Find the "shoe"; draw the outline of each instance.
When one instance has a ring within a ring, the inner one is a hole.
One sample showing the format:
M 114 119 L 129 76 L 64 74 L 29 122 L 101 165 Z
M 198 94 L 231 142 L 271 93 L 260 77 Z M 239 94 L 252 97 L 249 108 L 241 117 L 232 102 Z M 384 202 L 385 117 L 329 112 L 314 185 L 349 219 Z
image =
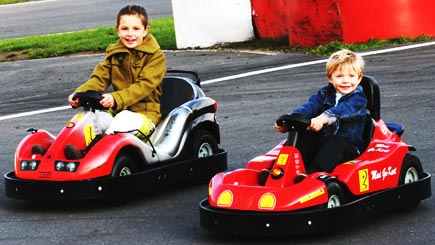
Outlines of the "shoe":
M 71 144 L 67 144 L 64 149 L 64 153 L 67 159 L 74 160 L 79 159 L 83 157 L 83 155 L 75 146 Z
M 37 154 L 44 155 L 46 151 L 42 146 L 43 145 L 37 144 L 36 144 L 32 146 L 31 151 L 32 156 L 33 154 Z
M 308 175 L 304 173 L 300 173 L 295 177 L 294 182 L 296 184 L 304 180 L 307 176 Z
M 268 169 L 262 169 L 258 176 L 258 181 L 260 185 L 265 185 L 266 182 L 268 177 L 270 174 L 270 170 Z

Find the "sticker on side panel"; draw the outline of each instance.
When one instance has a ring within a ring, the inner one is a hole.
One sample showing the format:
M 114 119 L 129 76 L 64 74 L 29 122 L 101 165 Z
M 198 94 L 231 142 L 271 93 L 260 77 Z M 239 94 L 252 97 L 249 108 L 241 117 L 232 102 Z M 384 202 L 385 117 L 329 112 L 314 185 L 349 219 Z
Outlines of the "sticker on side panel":
M 358 171 L 359 175 L 359 178 L 360 192 L 364 192 L 369 190 L 369 173 L 368 169 L 363 169 Z
M 280 154 L 277 161 L 277 165 L 286 165 L 287 160 L 288 158 L 288 154 Z
M 84 129 L 84 133 L 86 145 L 87 147 L 92 141 L 95 137 L 95 135 L 94 126 L 92 125 L 86 125 L 88 126 L 84 126 L 83 131 Z

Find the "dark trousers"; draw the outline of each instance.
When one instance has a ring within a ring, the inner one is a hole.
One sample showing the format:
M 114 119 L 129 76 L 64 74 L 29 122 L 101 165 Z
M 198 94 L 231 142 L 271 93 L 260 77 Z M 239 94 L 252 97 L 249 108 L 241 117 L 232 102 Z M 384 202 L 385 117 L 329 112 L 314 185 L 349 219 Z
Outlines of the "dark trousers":
M 349 139 L 333 135 L 331 136 L 323 136 L 319 133 L 307 131 L 300 134 L 296 146 L 301 153 L 307 173 L 320 172 L 332 172 L 335 167 L 339 164 L 353 159 L 358 156 L 358 152 L 356 148 Z

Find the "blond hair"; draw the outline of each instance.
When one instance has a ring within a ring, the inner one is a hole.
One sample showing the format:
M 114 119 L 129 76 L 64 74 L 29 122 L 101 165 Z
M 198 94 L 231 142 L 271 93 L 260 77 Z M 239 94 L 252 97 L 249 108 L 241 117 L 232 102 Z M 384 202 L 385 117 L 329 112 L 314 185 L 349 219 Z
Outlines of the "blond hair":
M 342 49 L 342 50 L 336 52 L 332 54 L 331 55 L 328 60 L 326 66 L 326 73 L 328 78 L 330 78 L 333 72 L 338 69 L 343 69 L 343 67 L 352 67 L 353 70 L 360 75 L 364 72 L 365 62 L 361 56 L 356 53 L 346 49 Z

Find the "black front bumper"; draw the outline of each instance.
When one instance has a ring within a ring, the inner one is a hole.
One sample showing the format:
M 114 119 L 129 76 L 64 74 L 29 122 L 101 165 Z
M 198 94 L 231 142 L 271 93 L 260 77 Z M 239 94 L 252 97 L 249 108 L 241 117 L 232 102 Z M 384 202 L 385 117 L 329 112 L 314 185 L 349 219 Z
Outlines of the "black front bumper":
M 424 177 L 418 181 L 379 192 L 373 194 L 359 199 L 336 208 L 307 211 L 275 212 L 266 212 L 240 211 L 217 208 L 210 206 L 207 199 L 201 201 L 199 205 L 200 213 L 200 223 L 203 228 L 210 231 L 227 234 L 258 236 L 287 235 L 295 235 L 324 232 L 338 229 L 369 218 L 386 211 L 404 208 L 417 204 L 422 200 L 431 196 L 431 176 L 426 173 Z
M 35 201 L 83 200 L 88 199 L 119 198 L 127 197 L 136 194 L 154 190 L 164 186 L 182 182 L 190 181 L 203 180 L 207 178 L 211 178 L 214 174 L 227 170 L 227 152 L 221 149 L 218 154 L 208 157 L 195 159 L 173 163 L 157 167 L 149 170 L 136 173 L 132 175 L 120 177 L 105 177 L 86 180 L 55 181 L 26 180 L 17 178 L 14 172 L 10 172 L 4 175 L 6 196 L 16 199 Z

